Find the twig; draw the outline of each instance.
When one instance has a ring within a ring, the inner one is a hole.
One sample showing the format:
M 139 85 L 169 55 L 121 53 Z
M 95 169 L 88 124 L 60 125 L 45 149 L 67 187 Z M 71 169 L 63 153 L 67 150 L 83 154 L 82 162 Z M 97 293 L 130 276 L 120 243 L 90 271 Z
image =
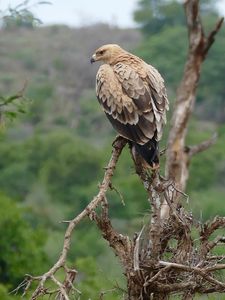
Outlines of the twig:
M 134 253 L 134 271 L 138 271 L 139 269 L 139 256 L 140 240 L 141 236 L 145 227 L 146 226 L 143 226 L 140 232 L 135 240 Z
M 221 270 L 225 269 L 225 264 L 217 264 L 214 266 L 205 268 L 206 271 L 209 272 L 220 270 Z
M 214 260 L 218 262 L 220 262 L 225 259 L 225 255 L 213 255 L 215 256 L 211 256 L 207 257 L 207 260 L 213 261 Z
M 208 252 L 218 245 L 219 242 L 223 242 L 224 244 L 224 237 L 220 236 L 217 236 L 213 241 L 209 241 L 206 246 L 207 248 L 207 252 Z
M 201 276 L 208 281 L 213 284 L 222 287 L 225 291 L 225 283 L 223 283 L 215 279 L 206 273 L 208 273 L 214 271 L 219 269 L 220 268 L 216 268 L 216 266 L 211 268 L 205 268 L 199 269 L 201 268 L 192 267 L 180 264 L 168 262 L 163 261 L 159 261 L 159 264 L 163 266 L 169 266 L 172 268 L 183 270 L 189 272 L 194 272 Z M 221 267 L 220 269 L 224 269 L 225 267 L 225 265 L 221 265 Z
M 70 300 L 68 296 L 64 286 L 61 282 L 56 279 L 54 275 L 52 275 L 51 278 L 54 283 L 59 287 L 59 291 L 56 297 L 56 300 Z
M 216 143 L 217 139 L 217 133 L 214 133 L 211 138 L 197 145 L 193 146 L 186 146 L 185 150 L 188 154 L 189 158 L 190 158 L 194 155 L 204 151 L 208 149 L 210 147 Z
M 223 23 L 224 19 L 224 17 L 222 17 L 222 18 L 217 21 L 219 22 L 217 22 L 215 27 L 209 34 L 206 40 L 205 45 L 204 52 L 204 54 L 205 56 L 212 45 L 214 43 L 216 34 L 217 34 L 221 27 Z
M 110 186 L 109 186 L 111 190 L 114 190 L 119 196 L 121 200 L 122 205 L 125 206 L 125 203 L 124 198 L 122 194 L 116 187 L 111 184 L 113 183 L 110 183 Z
M 171 182 L 170 184 L 174 189 L 176 191 L 180 194 L 184 196 L 186 198 L 187 204 L 189 201 L 189 195 L 188 195 L 184 192 L 179 189 L 175 186 L 174 182 Z
M 112 289 L 111 289 L 104 291 L 101 292 L 100 295 L 99 299 L 102 300 L 103 300 L 104 295 L 108 293 L 112 293 L 118 289 L 114 288 Z
M 128 141 L 122 138 L 118 138 L 115 142 L 113 146 L 112 156 L 111 157 L 104 175 L 104 177 L 98 193 L 82 212 L 72 220 L 69 223 L 65 233 L 63 247 L 62 252 L 59 258 L 55 264 L 43 275 L 38 277 L 34 277 L 30 276 L 29 279 L 31 282 L 34 280 L 40 281 L 37 287 L 33 293 L 31 299 L 35 300 L 41 295 L 46 294 L 46 290 L 44 287 L 46 280 L 50 278 L 59 286 L 62 293 L 66 300 L 69 299 L 65 292 L 64 296 L 64 291 L 59 283 L 54 276 L 54 275 L 61 267 L 65 267 L 66 260 L 68 252 L 70 248 L 71 240 L 72 233 L 78 223 L 96 209 L 96 208 L 101 202 L 104 198 L 107 191 L 110 185 L 111 179 L 113 175 L 115 167 L 120 155 L 122 150 Z
M 147 281 L 144 283 L 144 286 L 146 286 L 150 285 L 155 281 L 163 274 L 170 269 L 171 269 L 171 266 L 169 265 L 161 269 L 152 277 Z
M 217 229 L 225 227 L 225 217 L 222 217 L 216 216 L 212 222 L 204 225 L 201 231 L 200 235 L 202 240 L 207 240 L 211 234 L 217 230 Z
M 185 227 L 185 225 L 183 221 L 180 217 L 176 210 L 176 208 L 173 203 L 172 203 L 168 194 L 168 191 L 165 191 L 164 194 L 165 199 L 170 209 L 171 213 L 175 218 L 178 224 L 179 224 L 183 227 Z

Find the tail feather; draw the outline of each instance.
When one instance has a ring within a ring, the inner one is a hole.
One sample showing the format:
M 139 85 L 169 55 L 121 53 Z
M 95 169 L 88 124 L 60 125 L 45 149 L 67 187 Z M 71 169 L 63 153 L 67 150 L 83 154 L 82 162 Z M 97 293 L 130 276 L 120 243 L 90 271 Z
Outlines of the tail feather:
M 159 152 L 158 143 L 154 138 L 150 140 L 150 141 L 143 145 L 140 145 L 136 143 L 133 143 L 136 150 L 149 165 L 153 168 L 157 165 L 159 165 Z

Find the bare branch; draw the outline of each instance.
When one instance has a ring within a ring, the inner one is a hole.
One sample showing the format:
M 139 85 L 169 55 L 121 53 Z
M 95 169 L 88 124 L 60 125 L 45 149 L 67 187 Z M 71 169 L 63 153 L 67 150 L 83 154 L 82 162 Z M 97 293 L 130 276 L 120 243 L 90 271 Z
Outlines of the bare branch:
M 104 295 L 109 294 L 107 293 L 112 293 L 118 289 L 114 288 L 109 290 L 104 291 L 103 290 L 100 294 L 99 300 L 103 300 L 104 299 Z
M 51 278 L 54 283 L 59 287 L 59 292 L 56 297 L 56 300 L 70 300 L 65 289 L 65 288 L 61 282 L 56 279 L 54 275 L 52 275 Z
M 224 289 L 225 291 L 225 283 L 223 283 L 215 279 L 211 276 L 206 273 L 209 273 L 209 270 L 219 270 L 217 269 L 211 269 L 209 268 L 205 269 L 201 269 L 196 267 L 192 267 L 180 264 L 167 262 L 161 261 L 159 261 L 159 264 L 163 266 L 169 266 L 172 268 L 174 268 L 182 270 L 189 272 L 194 272 L 201 276 L 205 279 L 211 283 L 220 287 Z M 222 266 L 224 267 L 220 269 L 224 269 L 225 266 Z
M 216 134 L 218 133 L 214 133 L 211 138 L 197 145 L 191 146 L 186 146 L 185 150 L 188 154 L 189 158 L 190 158 L 194 155 L 204 151 L 206 150 L 216 143 L 218 135 Z
M 208 267 L 205 269 L 207 272 L 218 271 L 216 270 L 221 270 L 225 269 L 225 264 L 218 264 L 212 267 Z
M 200 234 L 201 234 L 201 239 L 203 240 L 207 240 L 211 234 L 215 232 L 216 230 L 220 228 L 224 228 L 225 226 L 225 217 L 222 217 L 216 216 L 212 222 L 210 223 L 205 223 L 203 227 Z
M 145 227 L 146 226 L 143 226 L 140 232 L 135 240 L 134 253 L 134 264 L 133 262 L 134 267 L 134 271 L 138 271 L 139 269 L 139 255 L 140 243 L 140 239 L 142 235 L 143 231 Z
M 204 50 L 204 56 L 206 56 L 209 50 L 213 43 L 214 43 L 216 34 L 217 34 L 221 27 L 224 21 L 224 17 L 222 17 L 222 18 L 217 21 L 219 22 L 217 22 L 215 27 L 209 34 L 206 40 Z
M 199 0 L 186 0 L 184 4 L 187 22 L 189 37 L 189 45 L 188 58 L 185 65 L 183 77 L 177 91 L 177 95 L 172 120 L 172 125 L 169 136 L 168 143 L 166 166 L 166 178 L 173 179 L 177 188 L 184 191 L 185 189 L 189 174 L 189 163 L 192 155 L 188 155 L 185 147 L 188 124 L 194 107 L 196 95 L 196 88 L 199 81 L 201 68 L 203 62 L 209 49 L 213 43 L 216 35 L 221 27 L 223 20 L 219 20 L 215 28 L 211 32 L 208 37 L 205 37 L 204 31 L 199 12 Z M 198 147 L 193 148 L 191 152 L 194 154 L 203 150 L 208 146 L 208 142 Z
M 170 265 L 167 266 L 161 269 L 152 277 L 147 281 L 144 283 L 144 286 L 146 286 L 150 285 L 155 281 L 163 274 L 172 268 Z
M 39 283 L 32 295 L 31 300 L 35 300 L 41 295 L 47 294 L 47 290 L 44 286 L 46 280 L 50 278 L 60 289 L 60 293 L 65 299 L 65 300 L 69 299 L 66 290 L 69 292 L 71 288 L 71 283 L 70 285 L 68 281 L 70 278 L 70 283 L 73 281 L 71 276 L 75 278 L 76 272 L 74 269 L 72 274 L 70 269 L 67 273 L 66 271 L 68 277 L 65 280 L 65 286 L 58 281 L 53 275 L 62 267 L 66 268 L 66 261 L 68 252 L 70 248 L 72 233 L 78 223 L 82 220 L 87 216 L 89 216 L 104 199 L 106 193 L 110 186 L 111 180 L 118 160 L 122 150 L 127 142 L 124 138 L 117 138 L 113 145 L 113 149 L 111 158 L 106 169 L 103 180 L 98 193 L 93 199 L 79 215 L 69 222 L 65 235 L 64 240 L 62 252 L 59 258 L 55 264 L 43 275 L 38 277 L 29 276 L 28 280 L 29 286 L 32 281 L 39 281 Z M 24 287 L 24 284 L 20 284 L 18 288 Z M 25 287 L 25 292 L 27 289 Z
M 124 236 L 124 235 L 118 233 L 113 227 L 110 219 L 108 213 L 108 203 L 106 198 L 105 196 L 102 200 L 101 205 L 102 209 L 101 218 L 96 215 L 95 216 L 95 220 L 99 229 L 101 230 L 103 238 L 107 240 L 108 241 L 110 246 L 114 249 L 115 253 L 119 258 L 124 268 L 130 267 L 132 263 L 128 263 L 131 256 L 130 256 L 132 252 L 132 244 L 128 236 Z

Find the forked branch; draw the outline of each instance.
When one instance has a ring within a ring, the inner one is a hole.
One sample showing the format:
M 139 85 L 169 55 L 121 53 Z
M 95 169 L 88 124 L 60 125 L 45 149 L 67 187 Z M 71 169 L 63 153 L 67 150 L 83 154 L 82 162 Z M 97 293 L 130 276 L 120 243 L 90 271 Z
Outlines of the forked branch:
M 117 138 L 114 143 L 111 157 L 107 166 L 102 183 L 99 188 L 99 192 L 80 214 L 72 220 L 67 222 L 68 226 L 65 233 L 63 246 L 61 254 L 58 259 L 56 263 L 44 274 L 36 277 L 29 275 L 26 276 L 26 279 L 22 286 L 21 285 L 14 291 L 17 292 L 19 288 L 24 288 L 25 293 L 32 282 L 39 282 L 35 290 L 32 295 L 31 300 L 35 300 L 41 296 L 45 294 L 49 294 L 49 290 L 45 286 L 47 280 L 49 279 L 53 281 L 58 288 L 53 292 L 63 296 L 65 300 L 69 299 L 68 295 L 72 287 L 73 280 L 75 279 L 76 271 L 67 268 L 66 264 L 67 262 L 67 258 L 71 243 L 72 234 L 78 223 L 79 223 L 86 217 L 92 218 L 92 215 L 100 203 L 104 201 L 107 191 L 110 187 L 111 181 L 117 162 L 122 151 L 127 142 L 124 138 Z M 67 277 L 63 283 L 61 283 L 56 279 L 55 274 L 61 268 L 63 268 Z

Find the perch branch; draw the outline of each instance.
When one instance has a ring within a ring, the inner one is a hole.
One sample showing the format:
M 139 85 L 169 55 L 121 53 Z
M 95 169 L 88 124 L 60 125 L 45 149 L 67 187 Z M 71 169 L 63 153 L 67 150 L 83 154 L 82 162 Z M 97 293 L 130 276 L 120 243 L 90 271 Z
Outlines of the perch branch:
M 107 240 L 108 241 L 110 246 L 114 249 L 115 253 L 119 258 L 121 262 L 123 267 L 126 269 L 126 268 L 131 267 L 131 260 L 129 264 L 129 257 L 131 257 L 132 245 L 130 240 L 129 237 L 118 233 L 113 227 L 108 213 L 108 203 L 106 197 L 103 197 L 102 201 L 101 202 L 101 206 L 102 210 L 101 215 L 99 218 L 96 213 L 94 218 L 99 229 L 101 230 L 103 238 Z
M 31 300 L 35 300 L 41 295 L 46 294 L 46 290 L 44 286 L 47 279 L 52 279 L 59 288 L 62 294 L 65 299 L 69 299 L 65 289 L 61 283 L 57 281 L 54 275 L 59 269 L 66 266 L 66 259 L 70 248 L 72 233 L 78 223 L 86 217 L 91 215 L 91 214 L 103 200 L 105 197 L 106 193 L 110 186 L 111 181 L 117 162 L 122 151 L 127 142 L 124 138 L 118 138 L 113 145 L 113 149 L 111 157 L 106 169 L 102 183 L 99 188 L 99 192 L 80 214 L 70 221 L 66 230 L 64 238 L 63 248 L 60 256 L 56 263 L 44 274 L 42 276 L 34 277 L 29 275 L 28 280 L 32 282 L 34 280 L 40 282 L 32 295 Z

